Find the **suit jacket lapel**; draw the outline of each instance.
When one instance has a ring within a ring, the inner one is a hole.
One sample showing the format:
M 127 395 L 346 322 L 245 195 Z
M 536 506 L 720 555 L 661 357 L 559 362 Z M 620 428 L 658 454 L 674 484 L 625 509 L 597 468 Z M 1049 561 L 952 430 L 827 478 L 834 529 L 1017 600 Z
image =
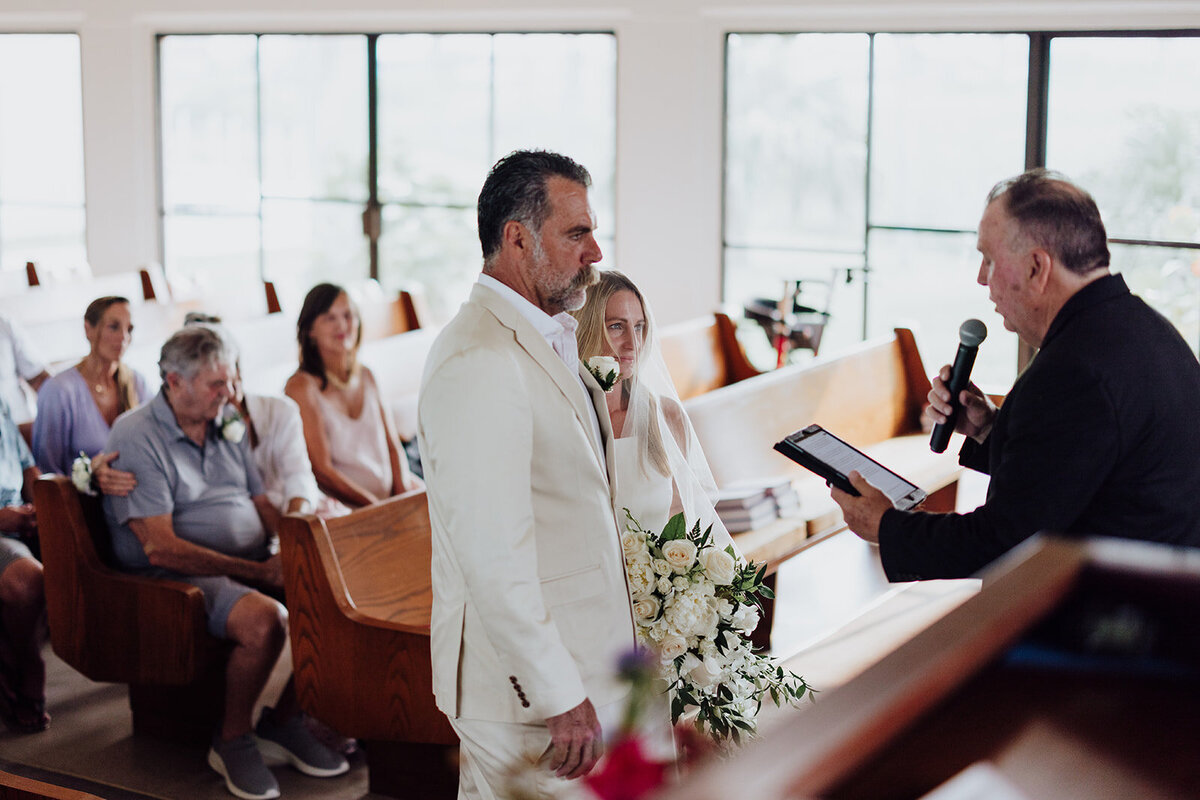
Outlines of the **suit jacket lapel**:
M 591 396 L 593 406 L 600 425 L 606 457 L 606 464 L 611 496 L 616 497 L 616 464 L 614 438 L 611 423 L 611 419 L 607 407 L 606 394 L 582 360 L 580 366 L 580 374 Z
M 595 440 L 591 418 L 592 412 L 583 393 L 579 389 L 578 381 L 542 334 L 506 300 L 487 287 L 477 284 L 473 287 L 470 299 L 486 308 L 503 326 L 513 331 L 517 343 L 549 376 L 572 407 L 578 421 L 584 428 L 588 441 L 592 443 L 593 454 L 602 470 L 605 463 L 599 448 L 603 445 Z M 608 420 L 606 411 L 602 418 L 602 425 Z

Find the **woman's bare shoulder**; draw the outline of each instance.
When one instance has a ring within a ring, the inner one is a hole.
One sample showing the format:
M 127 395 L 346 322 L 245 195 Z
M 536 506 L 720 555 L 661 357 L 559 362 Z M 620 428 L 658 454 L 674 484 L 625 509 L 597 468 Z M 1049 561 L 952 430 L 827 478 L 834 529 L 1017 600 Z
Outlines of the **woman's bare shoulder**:
M 302 370 L 297 370 L 288 379 L 284 387 L 284 394 L 297 402 L 314 399 L 316 395 L 320 393 L 321 389 L 318 377 Z

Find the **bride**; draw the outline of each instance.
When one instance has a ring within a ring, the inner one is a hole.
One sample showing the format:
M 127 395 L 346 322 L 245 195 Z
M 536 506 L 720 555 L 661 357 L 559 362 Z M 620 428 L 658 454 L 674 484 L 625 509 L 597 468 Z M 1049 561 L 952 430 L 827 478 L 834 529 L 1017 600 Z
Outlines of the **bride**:
M 654 324 L 641 292 L 624 274 L 614 270 L 600 272 L 600 281 L 588 290 L 585 305 L 573 313 L 579 323 L 576 334 L 581 361 L 600 355 L 618 359 L 619 376 L 613 389 L 605 396 L 615 438 L 616 509 L 627 509 L 645 530 L 661 531 L 670 517 L 682 510 L 689 526 L 699 521 L 702 530 L 711 524 L 715 545 L 722 549 L 733 542 L 715 512 L 716 486 L 704 455 L 668 373 L 655 338 Z

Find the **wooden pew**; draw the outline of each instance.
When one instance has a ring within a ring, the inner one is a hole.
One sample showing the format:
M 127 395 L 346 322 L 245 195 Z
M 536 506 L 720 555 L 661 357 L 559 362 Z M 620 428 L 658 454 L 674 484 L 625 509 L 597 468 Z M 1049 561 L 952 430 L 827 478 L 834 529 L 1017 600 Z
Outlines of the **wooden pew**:
M 703 317 L 664 327 L 659 336 L 663 357 L 681 400 L 686 400 L 717 388 L 729 385 L 760 373 L 749 361 L 736 337 L 736 327 L 727 315 L 718 311 L 712 318 Z
M 386 337 L 420 328 L 428 316 L 420 292 L 407 290 L 387 293 L 375 279 L 364 279 L 343 284 L 359 309 L 364 341 Z M 300 312 L 304 297 L 311 287 L 289 282 L 266 281 L 265 285 L 268 313 L 280 312 L 291 317 L 294 323 Z
M 1037 536 L 985 570 L 982 591 L 841 687 L 820 696 L 814 707 L 790 716 L 732 758 L 711 760 L 680 784 L 655 796 L 660 800 L 722 800 L 731 796 L 761 798 L 870 798 L 880 800 L 923 797 L 972 765 L 988 764 L 990 779 L 938 793 L 938 797 L 1121 798 L 1180 798 L 1200 796 L 1200 775 L 1191 756 L 1200 746 L 1200 693 L 1195 690 L 1200 661 L 1193 619 L 1200 610 L 1200 566 L 1193 550 L 1128 540 L 1057 540 Z M 1090 640 L 1103 637 L 1106 625 L 1124 625 L 1153 635 L 1095 646 Z
M 684 402 L 719 487 L 791 479 L 802 501 L 798 515 L 781 519 L 761 528 L 734 535 L 745 557 L 767 563 L 772 574 L 780 563 L 812 544 L 813 539 L 844 529 L 844 521 L 823 480 L 773 450 L 773 445 L 792 432 L 816 422 L 929 492 L 924 510 L 954 511 L 960 467 L 953 446 L 944 454 L 931 453 L 919 420 L 930 386 L 914 338 L 908 329 L 896 329 L 893 336 L 864 343 L 842 356 L 821 358 L 807 364 L 790 366 L 717 389 Z M 760 639 L 769 634 L 769 616 L 761 627 Z
M 435 329 L 422 328 L 382 339 L 364 342 L 359 354 L 360 362 L 370 368 L 376 379 L 382 400 L 391 412 L 401 439 L 410 440 L 416 435 L 417 423 L 417 401 L 426 357 L 439 331 Z
M 305 710 L 344 734 L 363 740 L 368 759 L 370 791 L 394 797 L 453 798 L 457 793 L 457 768 L 452 761 L 458 740 L 433 698 L 429 637 L 431 593 L 430 578 L 430 524 L 424 491 L 399 496 L 340 518 L 325 520 L 309 515 L 288 515 L 281 525 L 280 537 L 289 610 L 293 670 L 298 697 Z
M 0 800 L 102 800 L 97 795 L 48 783 L 41 781 L 0 771 Z
M 68 664 L 93 681 L 129 683 L 134 733 L 197 745 L 209 742 L 223 707 L 225 663 L 229 646 L 208 634 L 203 594 L 197 587 L 175 581 L 130 575 L 111 568 L 109 534 L 99 499 L 80 495 L 66 477 L 47 475 L 35 482 L 34 493 L 41 542 L 47 611 L 53 650 Z

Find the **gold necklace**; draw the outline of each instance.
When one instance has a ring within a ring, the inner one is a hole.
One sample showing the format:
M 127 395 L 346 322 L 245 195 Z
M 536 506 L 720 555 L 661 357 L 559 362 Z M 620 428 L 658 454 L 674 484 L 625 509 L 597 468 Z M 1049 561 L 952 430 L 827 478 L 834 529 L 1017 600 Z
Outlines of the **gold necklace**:
M 341 379 L 330 371 L 325 371 L 325 376 L 328 383 L 338 390 L 345 391 L 349 389 L 357 377 L 358 371 L 358 365 L 356 364 L 350 369 L 347 380 Z
M 83 368 L 83 363 L 81 363 L 77 369 L 86 382 L 97 395 L 105 395 L 108 389 L 102 380 L 92 381 L 85 372 Z

